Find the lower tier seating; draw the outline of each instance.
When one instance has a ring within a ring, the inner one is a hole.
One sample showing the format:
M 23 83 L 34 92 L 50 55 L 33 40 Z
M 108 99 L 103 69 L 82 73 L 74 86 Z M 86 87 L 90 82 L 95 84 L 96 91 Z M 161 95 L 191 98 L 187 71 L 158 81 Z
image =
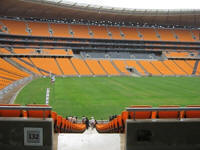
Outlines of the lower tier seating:
M 15 62 L 31 72 L 36 75 L 44 75 L 49 76 L 51 73 L 56 75 L 75 76 L 82 75 L 80 76 L 105 75 L 130 75 L 133 73 L 139 74 L 143 76 L 148 75 L 163 76 L 171 76 L 180 75 L 184 76 L 193 75 L 200 75 L 200 66 L 198 60 L 166 60 L 162 61 L 156 60 L 139 60 L 105 59 L 92 59 L 70 58 L 36 58 L 30 57 L 28 58 L 9 58 L 14 62 Z M 16 76 L 22 78 L 30 75 L 18 69 L 11 64 L 7 62 L 1 58 L 0 61 L 1 62 L 0 69 L 5 67 L 8 73 L 6 73 L 0 70 L 0 76 L 4 75 L 5 78 L 10 73 L 16 75 L 9 78 L 16 80 Z
M 142 119 L 173 119 L 192 118 L 200 118 L 200 110 L 184 110 L 186 111 L 181 110 L 175 110 L 169 111 L 165 110 L 153 111 L 139 111 L 135 110 L 137 111 L 132 112 L 134 111 L 127 112 L 129 111 L 124 111 L 119 115 L 118 115 L 113 118 L 107 123 L 96 124 L 96 128 L 99 133 L 123 133 L 125 132 L 125 128 L 126 120 L 129 119 L 133 119 L 137 120 Z M 169 109 L 172 108 L 176 108 L 178 109 L 180 107 L 177 105 L 162 105 L 164 106 L 160 106 L 160 108 L 165 108 Z M 129 107 L 136 108 L 150 108 L 153 106 L 143 105 L 135 105 Z M 191 108 L 194 107 L 200 107 L 199 105 L 188 105 L 187 107 Z
M 81 123 L 73 123 L 70 121 L 57 114 L 56 112 L 50 111 L 45 111 L 45 113 L 41 110 L 26 110 L 28 111 L 22 110 L 0 110 L 0 117 L 17 117 L 34 118 L 51 118 L 53 119 L 54 127 L 54 132 L 59 133 L 83 133 L 86 129 L 86 125 Z M 8 107 L 17 106 L 21 106 L 18 104 L 0 104 L 0 106 L 10 106 Z M 30 104 L 26 106 L 43 107 L 48 107 L 48 105 L 40 105 L 34 104 Z

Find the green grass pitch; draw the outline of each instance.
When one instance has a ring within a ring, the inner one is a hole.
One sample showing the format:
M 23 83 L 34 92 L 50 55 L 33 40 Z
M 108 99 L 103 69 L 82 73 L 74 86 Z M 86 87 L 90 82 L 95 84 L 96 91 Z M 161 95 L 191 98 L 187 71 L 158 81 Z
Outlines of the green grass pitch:
M 142 77 L 138 78 L 134 77 L 71 77 L 63 78 L 59 77 L 61 78 L 56 78 L 56 81 L 54 85 L 51 84 L 49 78 L 40 78 L 33 81 L 23 88 L 21 92 L 18 95 L 15 102 L 16 103 L 24 105 L 27 104 L 44 104 L 45 102 L 46 88 L 50 87 L 50 104 L 56 112 L 64 117 L 67 116 L 76 116 L 80 117 L 83 115 L 90 117 L 93 116 L 97 119 L 108 119 L 109 115 L 118 114 L 128 106 L 133 105 L 150 105 L 154 106 L 165 105 L 179 105 L 183 106 L 191 104 L 200 104 L 200 77 Z

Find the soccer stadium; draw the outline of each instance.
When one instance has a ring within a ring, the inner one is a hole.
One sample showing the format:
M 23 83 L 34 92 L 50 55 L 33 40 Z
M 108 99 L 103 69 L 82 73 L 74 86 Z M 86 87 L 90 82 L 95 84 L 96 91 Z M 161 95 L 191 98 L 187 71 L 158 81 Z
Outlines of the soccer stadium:
M 116 0 L 116 4 L 109 5 L 106 0 L 98 1 L 87 0 L 82 2 L 77 0 L 72 1 L 62 0 L 0 0 L 0 150 L 113 150 L 200 150 L 200 143 L 199 139 L 200 133 L 200 8 L 196 7 L 190 8 L 176 8 L 174 3 L 171 9 L 166 8 L 171 1 L 165 1 L 159 8 L 146 8 L 134 6 L 126 7 L 124 3 L 117 7 L 118 0 Z

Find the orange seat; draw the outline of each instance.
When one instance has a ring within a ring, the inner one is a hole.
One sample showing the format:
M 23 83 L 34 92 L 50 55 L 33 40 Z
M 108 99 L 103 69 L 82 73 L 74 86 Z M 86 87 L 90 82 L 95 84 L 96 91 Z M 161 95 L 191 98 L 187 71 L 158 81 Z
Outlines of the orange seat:
M 123 128 L 125 128 L 126 120 L 127 120 L 129 116 L 129 112 L 127 111 L 123 111 L 121 114 L 122 120 Z
M 124 131 L 123 128 L 122 119 L 121 115 L 119 115 L 117 116 L 117 120 L 119 131 L 119 133 L 122 133 Z
M 22 115 L 22 111 L 20 110 L 0 110 L 0 117 L 21 117 Z M 0 104 L 0 106 L 11 106 L 9 107 L 16 106 L 21 106 L 18 104 Z
M 44 116 L 44 111 L 42 110 L 27 110 L 27 113 L 28 117 L 37 118 L 43 118 Z M 31 104 L 29 104 L 25 106 L 29 106 L 42 107 L 49 107 L 49 105 L 45 105 Z M 51 111 L 50 110 L 46 110 L 45 113 L 45 118 L 50 118 L 51 116 Z
M 157 113 L 157 117 L 160 118 L 164 119 L 165 118 L 179 118 L 179 113 L 180 115 L 179 111 L 158 111 Z M 176 105 L 164 105 L 159 107 L 163 108 L 177 108 L 180 106 Z
M 65 128 L 65 132 L 69 132 L 70 127 L 70 123 L 69 120 L 66 120 L 65 125 L 66 125 Z
M 55 131 L 56 133 L 60 133 L 61 129 L 62 120 L 62 116 L 58 115 L 57 118 L 56 126 L 55 127 Z
M 114 131 L 117 132 L 119 131 L 118 123 L 118 119 L 116 118 L 113 120 L 114 124 Z
M 64 118 L 62 118 L 61 131 L 61 133 L 64 133 L 65 131 L 66 123 L 66 119 Z
M 137 111 L 133 112 L 129 112 L 130 118 L 133 119 L 150 119 L 152 114 L 152 112 L 150 111 Z M 144 105 L 134 105 L 129 107 L 133 108 L 152 108 L 152 106 Z
M 187 110 L 189 111 L 185 111 L 185 117 L 188 118 L 200 118 L 200 110 Z M 200 107 L 200 105 L 189 105 L 186 107 Z
M 51 117 L 54 121 L 54 124 L 57 120 L 57 113 L 52 111 L 51 113 Z

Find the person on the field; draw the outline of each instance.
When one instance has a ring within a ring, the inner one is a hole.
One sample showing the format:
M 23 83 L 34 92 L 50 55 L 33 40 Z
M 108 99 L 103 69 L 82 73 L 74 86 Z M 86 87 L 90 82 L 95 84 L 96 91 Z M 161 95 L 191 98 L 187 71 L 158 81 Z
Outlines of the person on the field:
M 54 83 L 56 79 L 54 75 L 51 77 L 51 83 L 53 84 Z

